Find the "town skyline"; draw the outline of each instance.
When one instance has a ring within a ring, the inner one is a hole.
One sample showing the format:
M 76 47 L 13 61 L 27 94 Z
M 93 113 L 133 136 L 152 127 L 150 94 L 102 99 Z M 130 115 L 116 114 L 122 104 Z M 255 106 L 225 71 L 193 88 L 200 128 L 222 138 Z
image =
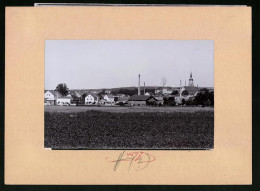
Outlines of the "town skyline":
M 214 87 L 214 70 L 213 41 L 211 40 L 126 40 L 45 40 L 45 89 L 55 89 L 59 83 L 66 83 L 69 89 L 109 89 L 125 87 L 138 87 L 138 75 L 141 74 L 141 86 L 145 83 L 147 87 L 151 86 L 162 87 L 162 77 L 167 80 L 165 86 L 170 87 L 180 87 L 180 79 L 183 86 L 188 84 L 191 71 L 194 79 L 194 86 L 205 87 Z

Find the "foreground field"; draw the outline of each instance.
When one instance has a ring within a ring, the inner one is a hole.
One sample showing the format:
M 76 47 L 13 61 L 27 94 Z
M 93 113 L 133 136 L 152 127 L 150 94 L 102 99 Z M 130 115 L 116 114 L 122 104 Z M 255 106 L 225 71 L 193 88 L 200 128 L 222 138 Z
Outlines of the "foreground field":
M 45 108 L 45 147 L 56 149 L 209 149 L 213 148 L 214 138 L 214 115 L 213 108 L 159 108 L 153 108 L 149 107 L 139 108 L 131 108 L 119 107 L 115 108 L 107 107 L 69 107 L 47 106 Z
M 151 113 L 157 112 L 169 113 L 176 112 L 196 112 L 200 111 L 205 112 L 213 112 L 215 108 L 209 107 L 122 107 L 118 106 L 112 107 L 106 106 L 102 107 L 90 106 L 45 106 L 45 112 L 56 112 L 71 113 L 75 113 L 89 111 L 101 111 L 117 113 L 121 113 L 138 112 L 138 113 L 143 112 L 153 112 Z

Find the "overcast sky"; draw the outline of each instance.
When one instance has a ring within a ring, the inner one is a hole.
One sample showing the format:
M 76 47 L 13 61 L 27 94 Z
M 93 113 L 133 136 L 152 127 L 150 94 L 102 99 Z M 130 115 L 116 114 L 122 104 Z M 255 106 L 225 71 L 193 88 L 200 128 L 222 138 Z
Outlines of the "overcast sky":
M 163 76 L 168 80 L 166 86 L 179 86 L 181 79 L 183 85 L 188 82 L 189 77 L 191 70 L 193 75 L 194 84 L 203 87 L 214 87 L 214 44 L 213 40 L 45 40 L 45 89 L 55 89 L 59 83 L 66 83 L 69 89 L 81 89 L 108 88 L 134 86 L 138 86 L 138 74 L 141 74 L 141 86 L 145 82 L 147 86 L 162 86 L 161 80 Z

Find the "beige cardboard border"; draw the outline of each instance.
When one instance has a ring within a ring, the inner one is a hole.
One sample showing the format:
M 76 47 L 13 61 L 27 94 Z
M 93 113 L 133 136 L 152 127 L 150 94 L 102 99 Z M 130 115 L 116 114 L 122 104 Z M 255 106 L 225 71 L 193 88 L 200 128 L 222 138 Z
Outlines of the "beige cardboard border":
M 191 184 L 252 184 L 252 154 L 251 135 L 252 131 L 251 94 L 251 8 L 242 6 L 228 7 L 218 7 L 213 7 L 46 7 L 28 8 L 6 7 L 6 63 L 5 126 L 5 184 Z M 45 39 L 186 39 L 207 39 L 214 40 L 215 58 L 215 143 L 213 151 L 149 151 L 156 157 L 156 161 L 143 171 L 127 173 L 124 168 L 114 173 L 112 164 L 105 161 L 106 156 L 116 157 L 121 151 L 52 151 L 44 150 L 44 110 L 43 101 L 44 79 L 44 43 Z

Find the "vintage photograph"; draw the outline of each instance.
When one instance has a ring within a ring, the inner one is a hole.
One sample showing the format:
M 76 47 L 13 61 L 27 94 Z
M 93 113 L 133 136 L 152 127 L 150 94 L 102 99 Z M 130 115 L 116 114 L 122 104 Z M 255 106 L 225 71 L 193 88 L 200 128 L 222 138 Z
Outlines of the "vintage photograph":
M 190 149 L 194 150 L 209 149 L 214 149 L 214 40 L 208 40 L 45 40 L 45 78 L 44 101 L 44 148 L 57 150 L 70 149 L 96 149 L 100 150 L 107 149 Z

